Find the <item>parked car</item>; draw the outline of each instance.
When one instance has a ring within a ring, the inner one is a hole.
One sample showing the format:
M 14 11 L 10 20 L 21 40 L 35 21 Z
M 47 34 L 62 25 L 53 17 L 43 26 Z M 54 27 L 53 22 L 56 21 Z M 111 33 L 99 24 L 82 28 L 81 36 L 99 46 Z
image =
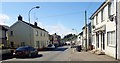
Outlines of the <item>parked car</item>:
M 15 57 L 28 57 L 37 56 L 38 54 L 38 53 L 37 49 L 34 48 L 30 46 L 22 46 L 24 47 L 20 47 L 15 50 L 13 54 Z

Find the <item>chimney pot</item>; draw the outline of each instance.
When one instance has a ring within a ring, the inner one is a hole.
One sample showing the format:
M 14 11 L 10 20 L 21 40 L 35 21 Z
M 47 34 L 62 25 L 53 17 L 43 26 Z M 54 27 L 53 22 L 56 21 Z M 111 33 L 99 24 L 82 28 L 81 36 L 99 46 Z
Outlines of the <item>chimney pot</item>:
M 18 20 L 22 21 L 22 16 L 20 14 L 18 17 Z
M 37 26 L 37 22 L 35 22 L 34 25 Z

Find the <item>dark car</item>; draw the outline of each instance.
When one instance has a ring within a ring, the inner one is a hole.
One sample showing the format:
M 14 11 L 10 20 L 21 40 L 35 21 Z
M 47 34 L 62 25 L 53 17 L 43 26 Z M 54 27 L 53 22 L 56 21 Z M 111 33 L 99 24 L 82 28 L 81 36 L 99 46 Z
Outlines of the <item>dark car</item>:
M 13 54 L 15 57 L 28 57 L 37 56 L 38 54 L 38 53 L 37 49 L 34 48 L 30 46 L 25 46 L 17 48 Z

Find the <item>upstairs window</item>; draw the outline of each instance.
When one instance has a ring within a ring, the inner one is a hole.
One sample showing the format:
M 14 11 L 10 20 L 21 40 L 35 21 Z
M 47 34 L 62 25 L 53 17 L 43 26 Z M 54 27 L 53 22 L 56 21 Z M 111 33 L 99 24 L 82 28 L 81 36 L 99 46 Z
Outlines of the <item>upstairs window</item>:
M 109 2 L 108 7 L 108 16 L 112 15 L 114 12 L 114 0 L 111 0 L 111 2 Z
M 13 31 L 10 31 L 10 36 L 13 36 Z
M 96 16 L 96 26 L 98 23 L 98 13 Z
M 41 30 L 40 36 L 42 36 L 42 32 Z
M 36 36 L 38 36 L 38 31 L 36 29 Z
M 45 38 L 45 34 L 44 32 L 44 36 Z
M 103 12 L 104 14 L 104 10 L 105 9 L 101 10 L 101 22 L 105 21 L 104 20 L 104 17 Z

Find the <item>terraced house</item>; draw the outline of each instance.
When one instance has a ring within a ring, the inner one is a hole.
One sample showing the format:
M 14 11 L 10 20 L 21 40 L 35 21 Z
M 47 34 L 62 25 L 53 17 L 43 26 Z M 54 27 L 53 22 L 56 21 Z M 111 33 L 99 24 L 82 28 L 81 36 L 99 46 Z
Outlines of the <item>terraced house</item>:
M 46 30 L 39 27 L 38 28 L 36 21 L 33 26 L 33 24 L 26 23 L 28 22 L 23 21 L 22 16 L 19 15 L 18 17 L 18 21 L 11 26 L 9 30 L 9 46 L 12 48 L 16 48 L 22 46 L 27 46 L 25 45 L 31 46 L 37 48 L 43 48 L 48 46 L 49 42 L 49 36 L 47 31 Z
M 92 46 L 93 44 L 95 48 L 98 52 L 99 50 L 99 54 L 106 54 L 115 58 L 116 58 L 116 53 L 117 55 L 116 48 L 116 0 L 106 0 L 92 15 L 90 18 L 91 19 L 92 31 Z

